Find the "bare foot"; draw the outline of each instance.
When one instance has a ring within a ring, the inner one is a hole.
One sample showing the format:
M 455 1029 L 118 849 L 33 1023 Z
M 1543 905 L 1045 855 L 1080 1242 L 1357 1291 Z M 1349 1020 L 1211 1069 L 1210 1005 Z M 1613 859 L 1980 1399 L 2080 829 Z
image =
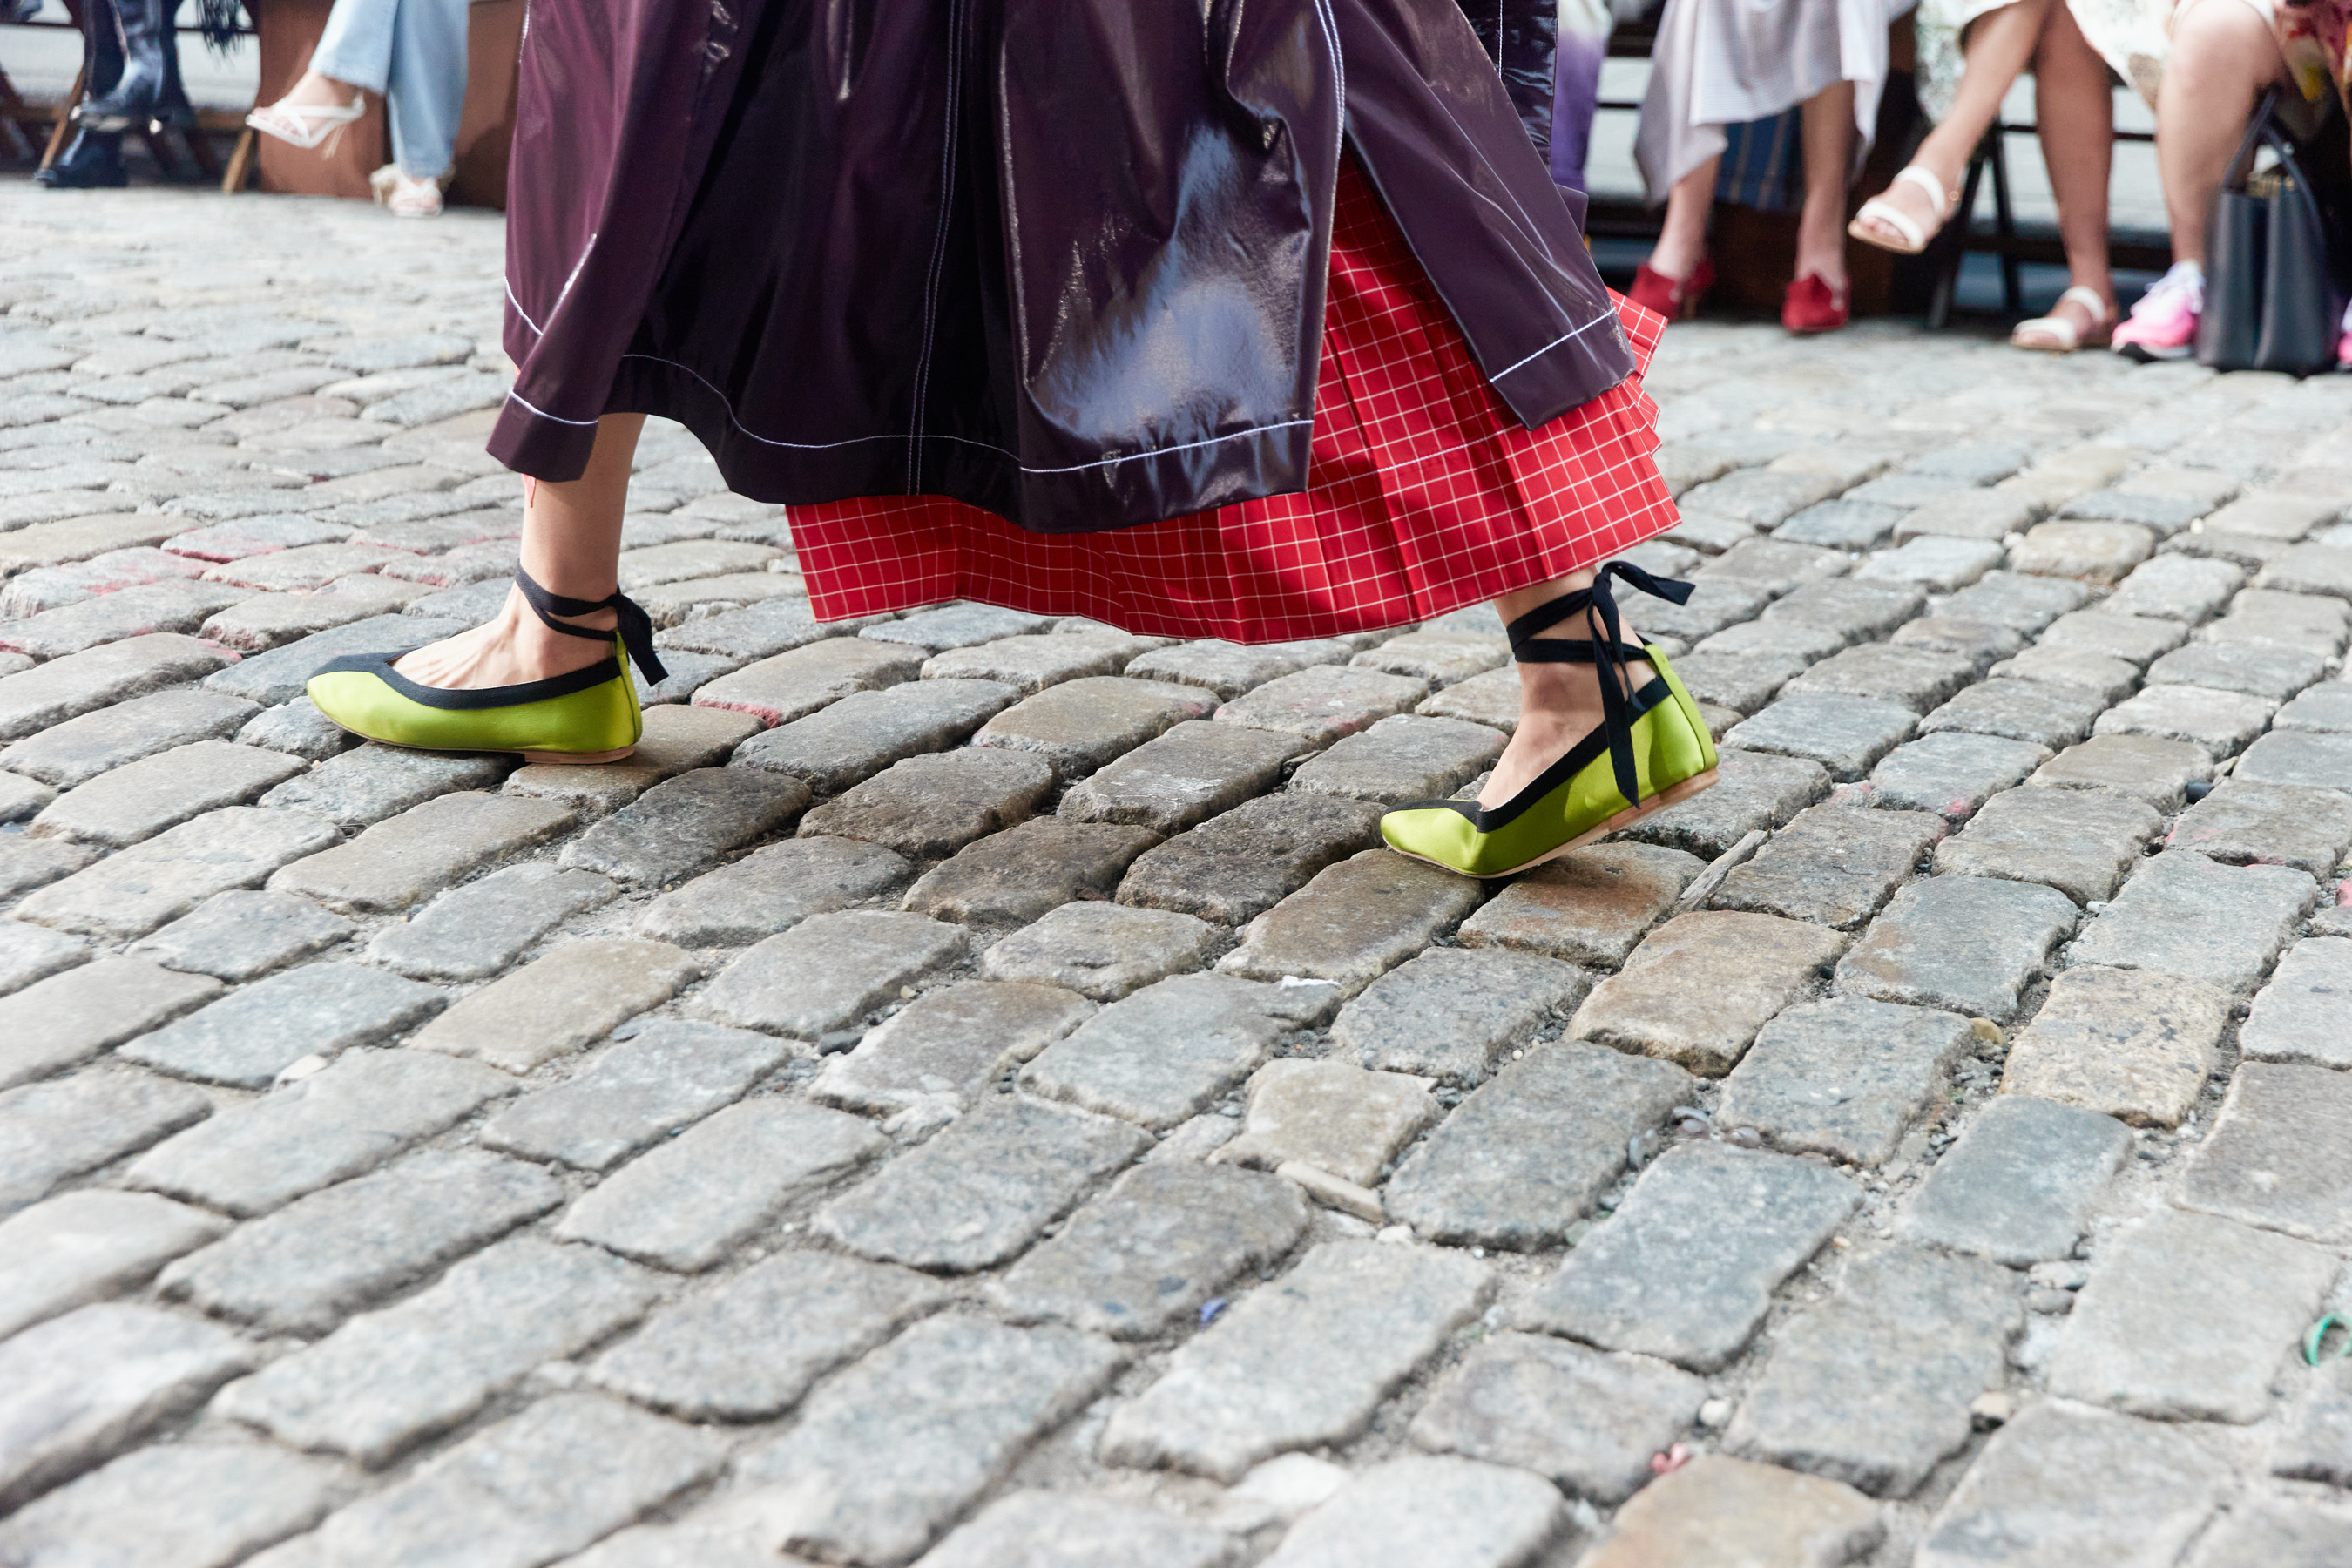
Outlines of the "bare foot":
M 1523 664 L 1519 668 L 1522 682 L 1522 709 L 1518 726 L 1478 797 L 1478 805 L 1490 808 L 1509 801 L 1603 721 L 1600 680 L 1594 666 L 1584 664 Z M 1647 661 L 1629 661 L 1625 667 L 1633 689 L 1637 691 L 1655 675 Z M 1642 646 L 1643 638 L 1629 626 L 1622 639 L 1632 646 Z M 1564 638 L 1570 634 L 1571 622 L 1554 629 L 1549 636 Z
M 393 665 L 398 673 L 421 685 L 447 689 L 477 689 L 540 680 L 585 668 L 613 655 L 613 644 L 568 636 L 548 629 L 530 613 L 519 590 L 511 589 L 499 616 L 488 624 L 411 651 Z M 607 609 L 586 616 L 566 617 L 569 624 L 610 632 L 617 623 L 615 613 Z

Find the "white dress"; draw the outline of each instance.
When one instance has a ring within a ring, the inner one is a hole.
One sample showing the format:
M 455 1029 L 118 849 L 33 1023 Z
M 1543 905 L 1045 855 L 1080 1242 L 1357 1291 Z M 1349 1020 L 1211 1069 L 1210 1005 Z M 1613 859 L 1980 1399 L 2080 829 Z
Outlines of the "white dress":
M 2168 44 L 2168 25 L 2176 0 L 2067 0 L 2068 8 L 2085 38 L 2110 66 L 2153 107 Z M 1941 121 L 1953 107 L 1964 65 L 1962 39 L 1969 24 L 2013 0 L 1919 0 L 1916 22 L 1918 93 L 1923 109 L 1932 120 Z
M 1658 25 L 1649 83 L 1641 111 L 1634 153 L 1652 204 L 1663 203 L 1675 182 L 1727 147 L 1724 126 L 1780 115 L 1843 79 L 1855 83 L 1856 170 L 1869 149 L 1888 68 L 1888 26 L 1912 0 L 1669 0 Z

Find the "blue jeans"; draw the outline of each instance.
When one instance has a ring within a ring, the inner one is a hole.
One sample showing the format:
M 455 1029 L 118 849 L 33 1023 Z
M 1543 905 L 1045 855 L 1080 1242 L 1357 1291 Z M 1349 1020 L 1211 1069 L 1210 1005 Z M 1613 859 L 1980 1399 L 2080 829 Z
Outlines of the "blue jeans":
M 310 65 L 324 76 L 386 96 L 394 161 L 404 174 L 420 180 L 449 174 L 467 79 L 468 0 L 337 0 Z

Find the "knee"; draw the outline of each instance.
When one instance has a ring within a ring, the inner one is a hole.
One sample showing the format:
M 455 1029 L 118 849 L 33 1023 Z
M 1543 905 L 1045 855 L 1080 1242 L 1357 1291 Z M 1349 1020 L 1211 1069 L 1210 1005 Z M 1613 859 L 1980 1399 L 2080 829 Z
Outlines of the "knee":
M 2199 95 L 2242 87 L 2249 94 L 2275 75 L 2282 62 L 2273 32 L 2252 8 L 2234 0 L 2202 0 L 2178 15 L 2166 68 L 2166 82 L 2180 81 L 2183 91 Z

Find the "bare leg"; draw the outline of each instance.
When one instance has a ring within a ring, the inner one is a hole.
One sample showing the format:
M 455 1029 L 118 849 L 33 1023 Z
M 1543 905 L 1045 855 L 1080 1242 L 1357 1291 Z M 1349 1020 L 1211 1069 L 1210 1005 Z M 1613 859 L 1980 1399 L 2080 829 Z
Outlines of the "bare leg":
M 2115 307 L 2107 237 L 2108 196 L 2113 145 L 2113 100 L 2106 64 L 2084 37 L 2065 4 L 2053 5 L 2035 58 L 2036 121 L 2058 212 L 2062 241 L 2068 258 L 2071 287 L 2091 288 L 2105 302 L 2104 316 L 2112 316 Z M 2076 301 L 2060 305 L 2059 311 L 2075 320 L 2086 341 L 2105 324 Z
M 2204 260 L 2207 218 L 2243 130 L 2247 110 L 2261 89 L 2282 77 L 2284 67 L 2273 33 L 2249 6 L 2220 0 L 2204 0 L 2178 14 L 2157 112 L 2157 142 L 2175 263 Z
M 1600 679 L 1595 665 L 1572 663 L 1528 663 L 1517 666 L 1523 688 L 1519 724 L 1477 800 L 1481 806 L 1493 806 L 1509 800 L 1602 721 Z M 1506 624 L 1554 598 L 1591 585 L 1595 574 L 1586 569 L 1540 585 L 1505 595 L 1495 602 Z M 1586 617 L 1572 616 L 1543 635 L 1565 640 L 1580 640 L 1591 635 Z M 1628 663 L 1627 672 L 1636 689 L 1652 678 L 1653 668 L 1645 662 Z M 1643 641 L 1628 622 L 1622 626 L 1622 641 L 1638 646 Z
M 1853 83 L 1843 80 L 1815 95 L 1802 105 L 1801 122 L 1805 195 L 1799 225 L 1794 276 L 1817 276 L 1834 291 L 1844 288 L 1848 281 L 1844 257 L 1846 195 L 1855 134 Z
M 2017 0 L 1981 16 L 1970 26 L 1965 47 L 1966 64 L 1953 110 L 1922 143 L 1912 162 L 1933 173 L 1948 193 L 1958 191 L 1969 158 L 1996 119 L 2003 97 L 2036 53 L 2051 10 L 2063 8 L 2063 0 Z M 1933 208 L 1925 192 L 1907 181 L 1896 181 L 1879 195 L 1930 231 L 1944 219 L 1944 212 Z M 1903 237 L 1889 226 L 1876 225 L 1891 243 L 1903 244 Z
M 1671 190 L 1659 239 L 1646 263 L 1660 275 L 1678 281 L 1688 278 L 1705 255 L 1706 229 L 1719 160 L 1711 157 L 1677 181 Z
M 521 543 L 523 571 L 556 595 L 598 601 L 615 592 L 621 530 L 633 456 L 644 419 L 643 415 L 605 415 L 600 421 L 589 464 L 579 480 L 530 486 Z M 518 589 L 511 589 L 499 615 L 488 625 L 413 651 L 395 663 L 396 671 L 421 684 L 446 689 L 478 689 L 541 679 L 587 668 L 611 654 L 611 645 L 552 632 L 530 610 Z M 614 612 L 607 610 L 567 620 L 583 627 L 610 630 L 617 624 Z

